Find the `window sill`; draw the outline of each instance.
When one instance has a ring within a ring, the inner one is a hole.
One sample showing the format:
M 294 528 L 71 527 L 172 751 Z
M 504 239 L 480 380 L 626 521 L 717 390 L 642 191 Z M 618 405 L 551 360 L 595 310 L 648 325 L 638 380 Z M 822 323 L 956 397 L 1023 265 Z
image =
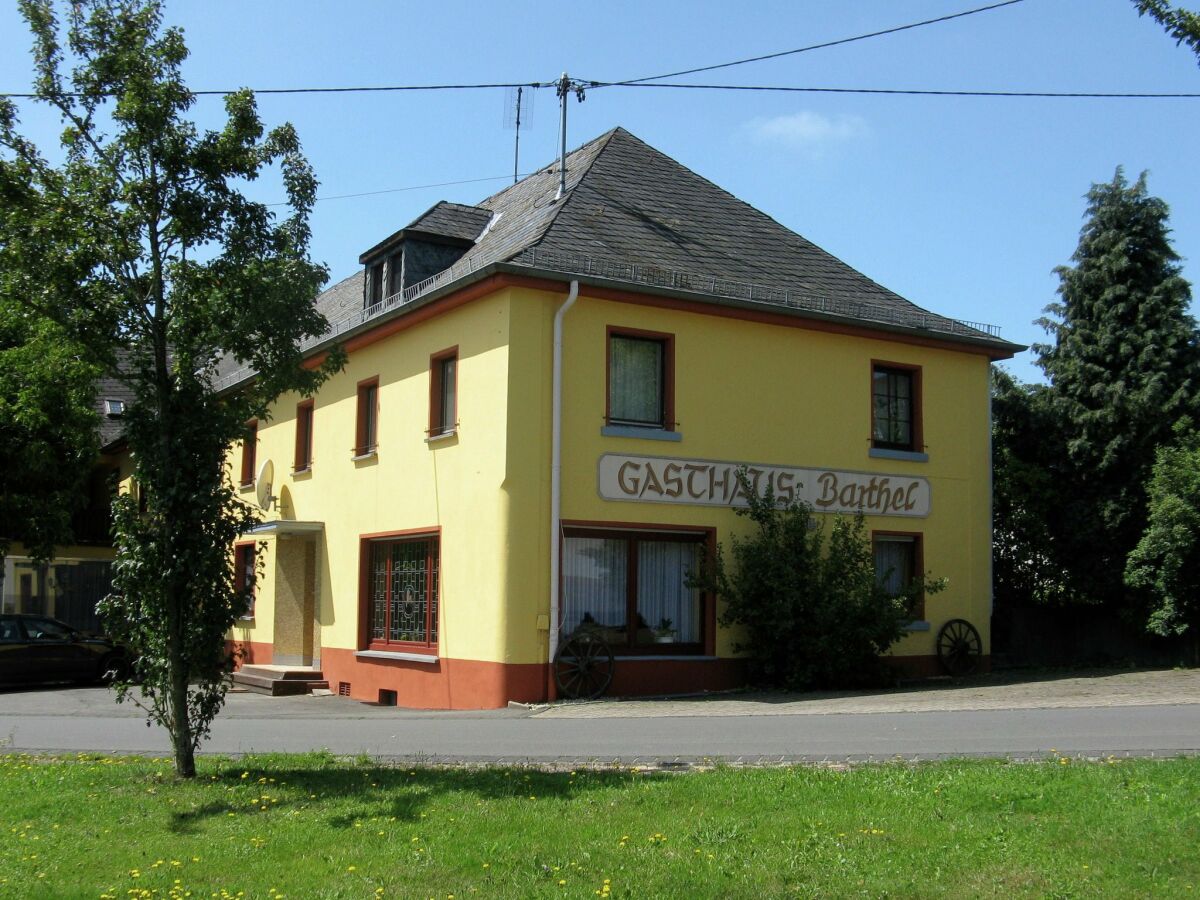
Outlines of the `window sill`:
M 366 650 L 360 650 L 355 653 L 356 658 L 402 661 L 422 663 L 431 665 L 439 663 L 439 656 L 435 654 L 428 654 L 409 652 Z
M 254 483 L 252 480 L 251 482 L 239 483 L 238 488 L 239 493 L 246 493 L 251 491 L 254 487 Z
M 869 457 L 876 458 L 917 462 L 928 462 L 928 454 L 921 452 L 889 449 L 873 447 L 869 449 Z
M 931 625 L 930 621 L 920 620 L 909 622 L 905 627 L 906 632 L 927 632 L 931 630 Z
M 621 437 L 673 442 L 681 442 L 682 434 L 676 431 L 667 431 L 660 428 L 618 425 L 604 425 L 600 432 L 602 436 L 613 437 Z
M 377 460 L 378 452 L 376 448 L 362 453 L 357 453 L 350 458 L 354 463 Z
M 291 474 L 293 479 L 309 479 L 312 475 L 312 467 L 308 466 L 301 469 L 294 469 Z
M 436 434 L 429 435 L 424 439 L 426 444 L 432 444 L 458 438 L 458 432 L 456 428 Z

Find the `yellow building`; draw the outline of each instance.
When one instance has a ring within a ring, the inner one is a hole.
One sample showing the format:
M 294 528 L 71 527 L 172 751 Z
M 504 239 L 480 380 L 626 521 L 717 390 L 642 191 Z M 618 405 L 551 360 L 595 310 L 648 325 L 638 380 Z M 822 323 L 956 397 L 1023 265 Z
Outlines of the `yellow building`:
M 233 634 L 247 662 L 319 668 L 333 689 L 360 699 L 436 708 L 492 707 L 556 695 L 551 662 L 558 647 L 581 629 L 603 637 L 616 656 L 610 694 L 658 693 L 732 687 L 743 678 L 732 635 L 718 625 L 719 600 L 686 586 L 700 550 L 746 530 L 747 521 L 735 516 L 737 465 L 781 495 L 807 498 L 821 512 L 865 510 L 880 566 L 898 577 L 923 571 L 948 578 L 948 590 L 930 597 L 891 656 L 909 674 L 935 671 L 935 634 L 947 620 L 966 619 L 978 630 L 986 659 L 991 589 L 989 363 L 1020 350 L 986 326 L 952 321 L 910 303 L 618 128 L 569 154 L 562 196 L 557 166 L 548 167 L 474 207 L 442 203 L 362 255 L 363 271 L 327 290 L 317 301 L 331 323 L 328 335 L 308 348 L 314 358 L 337 342 L 348 350 L 348 365 L 310 400 L 285 396 L 232 461 L 248 500 L 258 491 L 269 508 L 264 526 L 235 549 L 242 570 L 266 553 L 252 611 Z M 230 390 L 253 373 L 233 371 L 219 385 Z

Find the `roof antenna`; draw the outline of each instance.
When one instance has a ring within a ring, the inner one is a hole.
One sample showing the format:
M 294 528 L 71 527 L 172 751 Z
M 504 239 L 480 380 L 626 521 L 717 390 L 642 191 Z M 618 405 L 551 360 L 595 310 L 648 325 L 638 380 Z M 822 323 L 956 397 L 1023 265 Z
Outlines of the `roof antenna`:
M 559 185 L 555 201 L 561 200 L 566 190 L 566 157 L 567 127 L 567 100 L 570 89 L 570 83 L 568 75 L 564 70 L 558 83 L 557 92 L 560 99 L 560 174 Z
M 572 90 L 576 95 L 578 102 L 583 102 L 585 95 L 584 83 L 571 81 L 565 71 L 557 83 L 557 93 L 561 101 L 560 112 L 561 135 L 560 144 L 560 174 L 559 185 L 555 201 L 561 200 L 566 191 L 567 122 L 567 99 Z
M 528 96 L 523 93 L 524 86 L 519 86 L 507 88 L 505 126 L 511 129 L 515 128 L 514 163 L 514 185 L 519 179 L 519 150 L 520 130 L 522 123 L 522 112 L 526 113 L 526 118 L 531 118 L 533 111 L 533 102 L 535 95 L 532 91 Z

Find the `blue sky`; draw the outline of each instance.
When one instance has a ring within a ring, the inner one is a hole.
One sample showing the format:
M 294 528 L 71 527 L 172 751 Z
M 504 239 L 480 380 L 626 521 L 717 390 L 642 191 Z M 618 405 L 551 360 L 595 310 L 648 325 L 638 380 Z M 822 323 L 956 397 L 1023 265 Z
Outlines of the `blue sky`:
M 1190 282 L 1200 278 L 1200 100 L 1120 100 L 961 98 L 691 91 L 616 87 L 590 91 L 582 104 L 570 101 L 568 144 L 575 147 L 618 124 L 914 302 L 942 314 L 1001 325 L 1003 338 L 1025 344 L 1045 338 L 1033 321 L 1055 296 L 1054 266 L 1067 262 L 1076 245 L 1087 188 L 1123 165 L 1131 178 L 1148 169 L 1150 190 L 1170 203 L 1175 244 Z M 578 79 L 622 80 L 785 50 L 970 9 L 984 0 L 859 0 L 855 2 L 603 2 L 304 2 L 300 0 L 178 0 L 167 4 L 167 21 L 183 26 L 192 55 L 185 72 L 193 89 L 550 81 L 565 70 Z M 930 89 L 1200 92 L 1200 66 L 1152 22 L 1138 17 L 1130 0 L 1027 0 L 1014 6 L 861 42 L 684 78 L 708 83 Z M 314 253 L 340 279 L 357 269 L 357 255 L 441 199 L 474 203 L 511 181 L 514 132 L 505 128 L 505 91 L 262 96 L 259 109 L 268 125 L 290 120 L 296 126 L 327 197 L 473 179 L 495 180 L 319 202 L 313 217 Z M 521 137 L 522 173 L 548 162 L 557 153 L 558 103 L 549 89 L 537 91 Z M 0 7 L 0 91 L 26 91 L 30 82 L 27 33 L 11 1 Z M 48 146 L 58 131 L 45 116 L 25 106 L 26 131 Z M 216 125 L 221 111 L 219 99 L 200 99 L 197 120 Z M 1026 381 L 1040 376 L 1027 352 L 1008 365 Z M 260 199 L 282 198 L 277 182 L 252 186 Z

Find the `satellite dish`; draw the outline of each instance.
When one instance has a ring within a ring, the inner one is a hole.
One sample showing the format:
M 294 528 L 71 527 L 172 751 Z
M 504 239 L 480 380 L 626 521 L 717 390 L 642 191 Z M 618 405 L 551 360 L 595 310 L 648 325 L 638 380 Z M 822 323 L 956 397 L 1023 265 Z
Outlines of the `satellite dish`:
M 270 459 L 265 459 L 259 468 L 256 480 L 256 490 L 257 500 L 261 508 L 265 511 L 269 511 L 277 497 L 272 496 L 272 492 L 274 472 L 273 464 Z

